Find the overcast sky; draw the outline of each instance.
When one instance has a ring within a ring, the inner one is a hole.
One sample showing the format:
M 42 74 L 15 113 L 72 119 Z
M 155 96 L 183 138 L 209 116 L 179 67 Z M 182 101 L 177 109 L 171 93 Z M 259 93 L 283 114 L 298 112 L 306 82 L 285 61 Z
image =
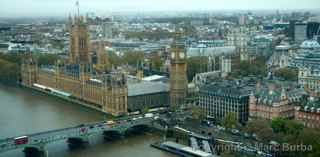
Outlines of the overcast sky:
M 208 10 L 241 9 L 241 10 L 258 9 L 316 9 L 320 8 L 320 0 L 79 0 L 80 4 L 80 9 L 82 13 L 90 11 L 100 14 L 104 14 L 109 12 L 128 11 L 178 11 L 201 10 Z M 76 0 L 0 0 L 0 16 L 2 17 L 33 16 L 65 16 L 76 11 L 75 4 Z

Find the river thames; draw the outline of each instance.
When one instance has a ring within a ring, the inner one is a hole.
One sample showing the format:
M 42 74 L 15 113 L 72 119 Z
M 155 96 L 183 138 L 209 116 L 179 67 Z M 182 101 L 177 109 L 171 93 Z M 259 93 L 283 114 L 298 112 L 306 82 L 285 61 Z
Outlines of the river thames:
M 104 119 L 103 114 L 99 112 L 76 104 L 70 103 L 60 99 L 27 89 L 16 87 L 8 87 L 0 86 L 0 139 L 44 131 L 63 128 L 91 122 L 100 121 Z M 150 147 L 150 144 L 162 138 L 158 135 L 147 133 L 139 135 L 134 135 L 115 141 L 104 141 L 102 135 L 98 135 L 90 137 L 89 142 L 90 143 L 85 149 L 69 150 L 69 149 L 65 141 L 61 141 L 54 143 L 48 145 L 49 157 L 176 157 L 173 155 Z M 20 157 L 24 156 L 23 151 L 21 149 L 0 153 L 0 157 Z

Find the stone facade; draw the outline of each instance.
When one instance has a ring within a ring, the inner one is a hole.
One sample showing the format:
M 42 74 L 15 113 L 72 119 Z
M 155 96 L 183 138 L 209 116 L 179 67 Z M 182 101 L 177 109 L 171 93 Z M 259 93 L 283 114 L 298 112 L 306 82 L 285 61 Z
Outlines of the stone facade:
M 34 87 L 34 83 L 50 88 L 63 92 L 71 94 L 71 98 L 78 99 L 91 105 L 101 110 L 101 111 L 109 113 L 116 116 L 121 115 L 127 113 L 127 102 L 128 92 L 125 75 L 119 72 L 111 72 L 111 73 L 98 76 L 92 76 L 87 72 L 83 71 L 84 67 L 80 67 L 80 72 L 78 71 L 71 73 L 63 66 L 56 66 L 55 69 L 43 68 L 39 68 L 35 66 L 37 70 L 36 72 L 29 70 L 29 67 L 22 70 L 22 81 L 25 86 L 30 87 Z
M 70 37 L 69 57 L 69 64 L 79 64 L 77 63 L 85 64 L 89 64 L 91 61 L 89 53 L 90 46 L 90 41 L 88 31 L 88 27 L 83 17 L 75 17 L 73 20 L 70 16 L 69 21 L 69 28 L 70 32 L 69 39 Z
M 171 57 L 170 78 L 170 104 L 173 105 L 179 105 L 184 104 L 186 96 L 187 96 L 187 83 L 188 85 L 187 74 L 186 53 L 185 49 L 184 44 L 180 43 L 178 44 L 176 43 L 171 46 Z
M 288 102 L 289 101 L 285 98 L 281 100 L 278 102 L 274 102 L 270 104 L 267 104 L 267 101 L 266 103 L 257 101 L 257 98 L 253 95 L 251 95 L 250 98 L 250 108 L 249 106 L 250 113 L 250 117 L 256 118 L 260 118 L 267 119 L 271 120 L 278 117 L 291 118 L 295 117 L 294 116 L 294 106 Z
M 303 89 L 296 88 L 276 87 L 276 85 L 272 83 L 268 84 L 270 86 L 267 88 L 259 87 L 261 86 L 259 82 L 257 84 L 256 91 L 250 95 L 250 101 L 249 105 L 250 115 L 251 118 L 261 118 L 271 120 L 278 117 L 287 118 L 294 118 L 295 108 L 294 110 L 295 105 L 299 104 L 305 94 L 306 94 Z
M 314 128 L 320 128 L 320 108 L 311 107 L 307 107 L 307 106 L 303 108 L 301 107 L 296 107 L 295 116 L 295 120 L 300 121 L 304 126 Z
M 206 85 L 200 88 L 199 95 L 199 101 L 198 103 L 200 108 L 202 108 L 207 116 L 213 118 L 217 121 L 221 121 L 228 113 L 234 113 L 238 121 L 243 124 L 248 121 L 249 111 L 249 98 L 250 90 L 243 86 L 227 84 L 222 85 L 216 84 L 212 84 Z
M 73 20 L 70 16 L 69 22 L 70 40 L 70 45 L 68 63 L 66 64 L 59 61 L 54 65 L 48 65 L 40 68 L 29 53 L 26 57 L 22 65 L 21 71 L 22 81 L 22 85 L 29 87 L 36 88 L 35 84 L 45 88 L 39 90 L 45 90 L 54 94 L 65 93 L 72 99 L 76 99 L 88 104 L 95 108 L 107 113 L 109 113 L 116 116 L 126 114 L 127 112 L 128 91 L 126 75 L 122 72 L 114 71 L 107 73 L 101 73 L 94 75 L 93 70 L 93 66 L 89 52 L 89 38 L 87 25 L 85 21 L 82 17 L 75 17 Z M 108 64 L 107 58 L 104 49 L 104 45 L 100 43 L 98 53 L 98 64 L 103 65 Z

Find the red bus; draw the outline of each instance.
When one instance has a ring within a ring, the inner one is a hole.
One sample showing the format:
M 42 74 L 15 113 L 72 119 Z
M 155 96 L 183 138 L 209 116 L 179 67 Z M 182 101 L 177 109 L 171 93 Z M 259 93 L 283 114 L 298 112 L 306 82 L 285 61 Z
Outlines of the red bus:
M 28 143 L 28 137 L 26 136 L 20 136 L 22 137 L 18 137 L 14 139 L 14 143 L 17 145 L 24 144 Z

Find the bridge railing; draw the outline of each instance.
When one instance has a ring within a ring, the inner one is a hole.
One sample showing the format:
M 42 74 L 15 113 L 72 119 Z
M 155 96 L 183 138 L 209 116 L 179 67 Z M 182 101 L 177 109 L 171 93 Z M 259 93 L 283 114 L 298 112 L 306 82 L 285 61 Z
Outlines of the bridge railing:
M 12 137 L 10 138 L 0 139 L 0 152 L 6 151 L 8 150 L 22 148 L 26 146 L 31 145 L 45 144 L 60 140 L 66 139 L 72 137 L 77 137 L 86 136 L 97 133 L 105 131 L 112 130 L 118 131 L 122 129 L 122 128 L 126 129 L 131 127 L 135 125 L 146 124 L 147 124 L 153 121 L 153 118 L 149 118 L 141 116 L 134 116 L 126 119 L 116 120 L 114 120 L 112 125 L 109 124 L 105 121 L 86 124 L 82 124 L 77 126 L 66 128 L 42 132 L 32 134 L 22 135 L 25 137 L 29 138 L 28 139 L 26 143 L 19 144 L 15 143 L 16 138 L 21 137 L 23 137 L 21 136 Z

